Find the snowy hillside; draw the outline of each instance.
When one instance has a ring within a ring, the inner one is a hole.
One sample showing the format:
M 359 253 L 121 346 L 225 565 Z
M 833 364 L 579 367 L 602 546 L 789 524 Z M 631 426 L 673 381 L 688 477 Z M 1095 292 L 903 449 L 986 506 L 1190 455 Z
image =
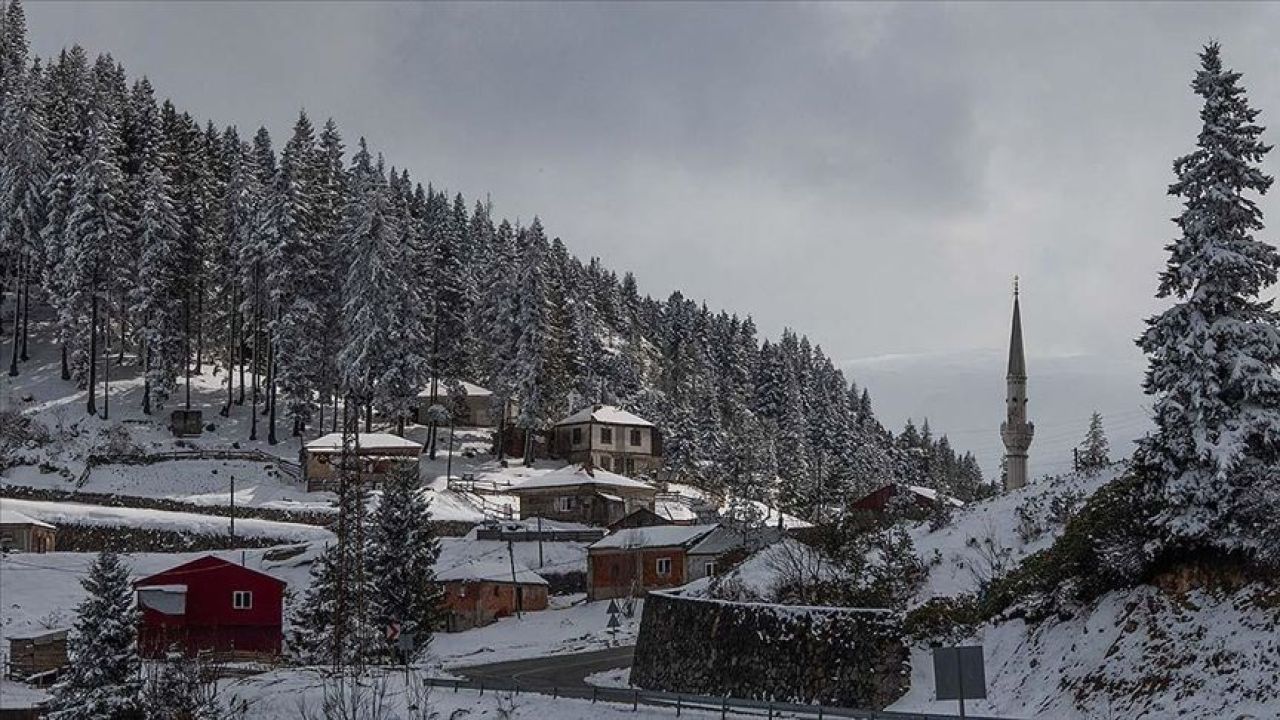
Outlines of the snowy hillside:
M 1111 592 L 1069 618 L 1053 617 L 1032 625 L 1020 618 L 988 623 L 956 644 L 984 646 L 989 700 L 966 703 L 971 713 L 1078 720 L 1185 718 L 1275 718 L 1279 708 L 1273 688 L 1280 686 L 1280 617 L 1275 590 L 1252 585 L 1233 590 L 1176 592 L 1145 584 L 1129 591 Z M 976 591 L 979 581 L 1007 571 L 1028 555 L 1049 547 L 1062 530 L 1059 512 L 1066 507 L 1077 508 L 1082 500 L 1124 470 L 1121 464 L 1101 473 L 1064 475 L 957 511 L 953 525 L 932 533 L 923 524 L 911 530 L 918 554 L 929 570 L 915 603 Z M 912 688 L 891 710 L 953 712 L 956 703 L 934 701 L 931 649 L 925 643 L 912 649 Z

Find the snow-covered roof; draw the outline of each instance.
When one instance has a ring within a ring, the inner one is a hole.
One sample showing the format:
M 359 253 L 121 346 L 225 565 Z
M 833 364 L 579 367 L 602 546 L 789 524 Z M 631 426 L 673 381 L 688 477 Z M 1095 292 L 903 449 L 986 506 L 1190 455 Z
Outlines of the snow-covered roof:
M 510 562 L 486 561 L 484 562 L 466 562 L 455 567 L 437 571 L 436 578 L 440 581 L 482 581 L 511 584 L 513 575 Z M 517 564 L 514 575 L 516 583 L 530 585 L 548 585 L 548 581 L 537 573 Z
M 459 380 L 458 382 L 463 388 L 468 397 L 483 397 L 492 396 L 492 391 L 488 389 L 464 380 Z M 437 399 L 448 398 L 448 388 L 444 381 L 440 381 L 437 385 L 436 391 Z M 417 394 L 418 398 L 429 398 L 431 395 L 431 383 L 429 379 L 424 389 Z
M 186 593 L 188 590 L 188 586 L 183 584 L 161 584 L 157 585 L 141 585 L 135 588 L 139 591 L 148 591 L 170 593 Z
M 632 413 L 615 406 L 607 405 L 594 405 L 582 409 L 556 423 L 557 426 L 595 422 L 619 425 L 653 427 L 652 423 Z
M 54 525 L 35 519 L 23 513 L 13 510 L 0 507 L 0 524 L 7 525 L 31 525 L 33 526 L 54 529 Z
M 718 525 L 678 526 L 656 526 L 624 529 L 610 535 L 589 546 L 589 549 L 620 549 L 683 546 L 699 539 L 713 531 Z
M 590 473 L 582 466 L 570 465 L 524 481 L 511 487 L 507 492 L 516 494 L 524 490 L 591 485 L 610 487 L 654 490 L 651 486 L 640 481 L 597 468 L 593 468 Z
M 357 437 L 361 452 L 369 451 L 415 449 L 420 451 L 423 447 L 420 443 L 388 433 L 359 433 Z M 306 449 L 313 451 L 342 451 L 342 433 L 330 433 L 305 444 Z
M 913 493 L 931 501 L 943 501 L 957 508 L 964 507 L 965 504 L 961 501 L 948 495 L 940 494 L 937 490 L 925 487 L 912 485 L 907 485 L 907 489 Z

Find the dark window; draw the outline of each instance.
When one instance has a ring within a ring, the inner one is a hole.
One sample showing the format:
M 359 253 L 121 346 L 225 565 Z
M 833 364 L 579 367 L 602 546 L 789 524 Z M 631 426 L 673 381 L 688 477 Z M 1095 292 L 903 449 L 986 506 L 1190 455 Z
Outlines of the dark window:
M 582 430 L 579 426 L 572 429 L 571 440 L 572 444 L 577 445 L 582 442 Z
M 642 444 L 641 437 L 641 431 L 638 429 L 631 429 L 629 435 L 629 442 L 631 446 L 636 447 L 640 446 Z
M 656 559 L 656 571 L 659 576 L 667 576 L 671 574 L 671 559 L 666 557 Z
M 239 590 L 233 592 L 233 609 L 252 609 L 252 592 Z
M 603 444 L 613 444 L 612 433 L 612 428 L 602 427 L 600 430 L 600 439 Z

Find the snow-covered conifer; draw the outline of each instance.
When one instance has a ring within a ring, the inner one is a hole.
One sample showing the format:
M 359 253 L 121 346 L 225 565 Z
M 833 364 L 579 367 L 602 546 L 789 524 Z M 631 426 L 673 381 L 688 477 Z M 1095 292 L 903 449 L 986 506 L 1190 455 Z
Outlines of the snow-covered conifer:
M 68 641 L 69 664 L 62 679 L 54 688 L 48 716 L 51 720 L 141 720 L 144 716 L 142 702 L 141 666 L 136 645 L 137 612 L 134 606 L 128 568 L 115 553 L 103 551 L 90 567 L 87 575 L 80 581 L 88 596 L 77 607 L 77 617 Z
M 1178 236 L 1168 245 L 1169 263 L 1161 274 L 1157 297 L 1174 299 L 1175 305 L 1152 318 L 1137 343 L 1150 358 L 1144 388 L 1154 399 L 1155 430 L 1139 442 L 1136 459 L 1155 510 L 1154 522 L 1167 546 L 1202 548 L 1280 559 L 1276 518 L 1280 508 L 1280 377 L 1280 328 L 1270 300 L 1259 300 L 1259 293 L 1276 282 L 1280 259 L 1274 247 L 1253 237 L 1264 225 L 1254 195 L 1266 193 L 1274 180 L 1259 167 L 1270 146 L 1262 142 L 1257 110 L 1249 105 L 1238 73 L 1223 67 L 1220 47 L 1213 42 L 1203 49 L 1192 88 L 1203 100 L 1197 148 L 1173 163 L 1177 178 L 1168 191 L 1183 200 Z

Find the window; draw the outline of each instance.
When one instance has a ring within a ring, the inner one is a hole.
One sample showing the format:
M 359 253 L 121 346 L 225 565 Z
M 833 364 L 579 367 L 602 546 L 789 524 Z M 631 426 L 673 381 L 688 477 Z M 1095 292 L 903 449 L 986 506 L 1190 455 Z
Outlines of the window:
M 571 443 L 576 446 L 582 443 L 582 429 L 579 427 L 573 427 L 571 434 Z
M 560 512 L 569 512 L 573 510 L 574 506 L 574 496 L 558 496 L 556 499 L 556 510 Z
M 656 571 L 659 576 L 669 576 L 671 573 L 671 559 L 665 557 L 656 559 Z
M 642 445 L 641 436 L 641 431 L 638 429 L 631 429 L 629 432 L 629 444 L 634 447 L 638 447 Z
M 715 574 L 715 565 L 714 561 L 709 561 L 704 563 L 704 577 L 713 577 Z
M 233 609 L 242 610 L 252 608 L 252 591 L 237 590 L 233 592 Z
M 610 456 L 601 456 L 600 461 L 600 467 L 607 471 L 613 471 L 612 462 Z
M 613 433 L 612 428 L 606 427 L 600 427 L 600 439 L 603 444 L 613 444 Z
M 625 474 L 630 475 L 635 474 L 635 462 L 634 458 L 627 457 L 625 461 Z

